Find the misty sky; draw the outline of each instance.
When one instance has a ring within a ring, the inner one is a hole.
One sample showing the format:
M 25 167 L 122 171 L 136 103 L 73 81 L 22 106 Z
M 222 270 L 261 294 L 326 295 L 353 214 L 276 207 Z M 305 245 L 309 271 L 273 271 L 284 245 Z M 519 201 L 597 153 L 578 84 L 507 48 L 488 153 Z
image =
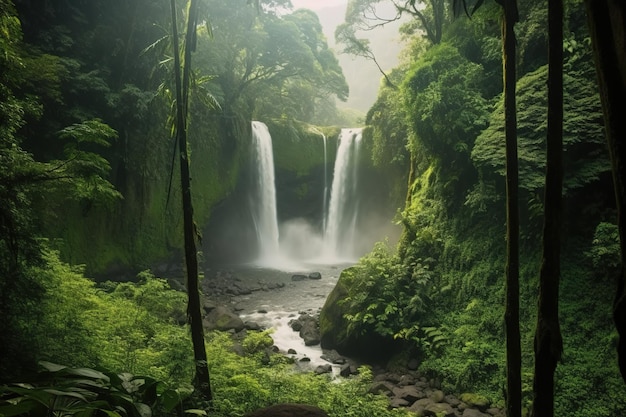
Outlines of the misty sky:
M 292 3 L 295 9 L 300 8 L 305 8 L 310 9 L 316 11 L 333 6 L 342 5 L 347 4 L 347 0 L 291 0 Z

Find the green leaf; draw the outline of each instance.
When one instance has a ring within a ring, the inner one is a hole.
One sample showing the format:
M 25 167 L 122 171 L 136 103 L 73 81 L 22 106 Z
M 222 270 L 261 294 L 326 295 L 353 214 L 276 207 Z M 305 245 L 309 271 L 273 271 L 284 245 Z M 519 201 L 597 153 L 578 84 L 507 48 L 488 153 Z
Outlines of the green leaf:
M 87 368 L 68 368 L 67 373 L 71 375 L 82 376 L 88 378 L 110 382 L 110 378 L 102 372 L 95 370 Z
M 167 389 L 169 390 L 164 391 L 160 398 L 161 400 L 161 404 L 164 408 L 166 412 L 170 412 L 181 403 L 181 398 L 178 392 L 172 389 Z
M 141 417 L 151 417 L 152 415 L 152 411 L 150 407 L 146 404 L 142 403 L 135 403 L 135 407 L 136 409 L 139 413 Z
M 208 414 L 205 410 L 197 409 L 189 409 L 185 410 L 186 415 L 187 414 L 191 414 L 201 416 L 208 416 Z
M 8 405 L 0 405 L 0 416 L 5 417 L 9 417 L 30 414 L 32 411 L 34 416 L 40 414 L 33 411 L 42 408 L 40 403 L 36 401 L 30 399 L 26 399 L 18 402 L 19 403 Z
M 69 367 L 66 366 L 57 364 L 45 361 L 41 361 L 40 360 L 39 365 L 46 369 L 47 371 L 54 372 L 58 372 Z
M 87 398 L 79 393 L 71 391 L 63 391 L 56 389 L 48 388 L 50 389 L 44 389 L 43 391 L 54 395 L 58 397 L 71 397 L 79 399 L 82 401 L 87 402 Z

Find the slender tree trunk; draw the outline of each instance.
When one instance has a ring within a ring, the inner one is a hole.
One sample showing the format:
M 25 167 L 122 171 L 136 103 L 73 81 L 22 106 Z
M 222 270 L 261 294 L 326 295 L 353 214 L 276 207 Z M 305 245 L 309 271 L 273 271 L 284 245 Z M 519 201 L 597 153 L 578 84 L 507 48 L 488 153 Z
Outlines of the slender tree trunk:
M 560 271 L 560 238 L 562 201 L 563 94 L 563 0 L 548 0 L 549 37 L 548 113 L 546 178 L 545 184 L 543 242 L 543 255 L 540 276 L 537 324 L 534 343 L 535 355 L 535 365 L 533 386 L 534 396 L 531 417 L 554 417 L 554 373 L 562 351 L 562 340 L 558 316 Z
M 191 69 L 191 51 L 195 34 L 197 2 L 196 0 L 190 0 L 188 10 L 188 22 L 185 40 L 184 65 L 181 82 L 181 75 L 180 54 L 178 44 L 178 37 L 175 0 L 171 0 L 176 87 L 176 106 L 177 112 L 176 135 L 179 145 L 183 214 L 184 244 L 187 277 L 188 304 L 187 315 L 190 326 L 194 353 L 195 367 L 194 386 L 205 400 L 212 401 L 212 396 L 205 345 L 201 311 L 200 297 L 198 285 L 198 265 L 196 245 L 196 231 L 193 219 L 193 211 L 191 193 L 191 183 L 187 142 L 188 95 Z
M 615 299 L 613 315 L 616 327 L 620 337 L 618 345 L 619 366 L 623 378 L 626 382 L 626 240 L 626 162 L 626 104 L 626 2 L 622 0 L 586 0 L 588 20 L 593 46 L 604 116 L 607 139 L 611 160 L 616 199 L 620 240 L 622 270 L 618 279 L 618 287 Z
M 517 0 L 504 0 L 502 4 L 504 8 L 504 16 L 502 29 L 503 43 L 503 61 L 505 120 L 506 164 L 507 259 L 506 268 L 506 296 L 505 319 L 506 332 L 507 380 L 506 403 L 508 417 L 521 417 L 521 350 L 519 316 L 519 237 L 518 172 L 517 137 L 516 93 L 516 43 L 514 31 L 514 26 L 518 19 Z

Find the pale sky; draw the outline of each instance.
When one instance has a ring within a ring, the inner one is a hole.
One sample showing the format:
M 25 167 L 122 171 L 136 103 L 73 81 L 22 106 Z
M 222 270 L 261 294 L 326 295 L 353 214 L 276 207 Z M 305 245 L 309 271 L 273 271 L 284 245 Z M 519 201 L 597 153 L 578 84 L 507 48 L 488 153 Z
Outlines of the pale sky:
M 347 0 L 291 0 L 292 3 L 295 9 L 301 8 L 305 8 L 317 11 L 328 7 L 347 4 Z

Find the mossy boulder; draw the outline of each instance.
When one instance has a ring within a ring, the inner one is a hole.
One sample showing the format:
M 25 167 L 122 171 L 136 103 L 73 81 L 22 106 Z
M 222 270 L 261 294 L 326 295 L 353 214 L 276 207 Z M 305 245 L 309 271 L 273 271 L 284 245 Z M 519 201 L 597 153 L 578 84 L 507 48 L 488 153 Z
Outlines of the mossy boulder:
M 329 295 L 320 313 L 320 322 L 321 348 L 326 349 L 334 349 L 343 355 L 376 363 L 385 363 L 403 347 L 401 343 L 390 338 L 384 337 L 376 333 L 367 331 L 363 332 L 352 330 L 345 316 L 348 312 L 348 306 L 342 302 L 348 295 L 351 282 L 353 278 L 354 267 L 345 269 L 341 274 L 336 285 Z
M 462 401 L 471 407 L 476 408 L 482 410 L 486 410 L 490 405 L 490 401 L 485 397 L 481 395 L 473 393 L 464 393 L 458 398 Z

